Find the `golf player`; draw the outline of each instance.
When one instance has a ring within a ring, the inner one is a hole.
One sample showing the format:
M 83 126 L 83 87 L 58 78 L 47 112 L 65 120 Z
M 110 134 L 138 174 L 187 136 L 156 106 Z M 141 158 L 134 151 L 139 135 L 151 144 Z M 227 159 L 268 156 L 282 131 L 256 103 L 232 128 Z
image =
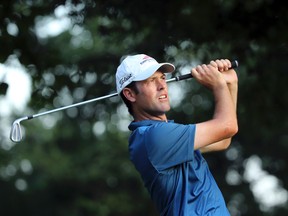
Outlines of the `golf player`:
M 200 84 L 211 90 L 215 103 L 214 114 L 210 120 L 194 124 L 193 123 L 185 125 L 167 119 L 166 114 L 170 109 L 168 90 L 165 74 L 173 72 L 175 68 L 171 63 L 158 63 L 153 57 L 143 54 L 125 57 L 117 69 L 116 76 L 117 93 L 121 96 L 134 120 L 128 125 L 131 132 L 129 139 L 129 151 L 131 160 L 140 174 L 144 183 L 155 205 L 161 216 L 194 216 L 198 215 L 205 216 L 225 216 L 230 215 L 226 206 L 223 196 L 214 179 L 202 154 L 204 152 L 217 151 L 226 149 L 230 144 L 232 136 L 236 134 L 238 130 L 236 111 L 236 106 L 238 86 L 238 78 L 234 69 L 230 69 L 231 63 L 228 59 L 215 60 L 207 64 L 200 65 L 190 70 L 193 76 Z

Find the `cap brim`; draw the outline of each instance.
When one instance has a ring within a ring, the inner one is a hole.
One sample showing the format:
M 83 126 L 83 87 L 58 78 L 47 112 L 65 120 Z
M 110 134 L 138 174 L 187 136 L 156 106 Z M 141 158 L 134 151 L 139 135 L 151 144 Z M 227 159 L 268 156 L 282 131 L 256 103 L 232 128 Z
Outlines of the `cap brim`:
M 156 70 L 158 70 L 164 73 L 171 73 L 175 71 L 175 66 L 173 64 L 169 63 L 160 63 L 161 66 Z
M 164 73 L 171 73 L 175 71 L 175 66 L 173 64 L 167 63 L 158 63 L 160 64 L 156 64 L 148 68 L 142 73 L 137 75 L 134 79 L 134 81 L 140 81 L 148 79 L 151 76 L 157 71 L 160 71 Z

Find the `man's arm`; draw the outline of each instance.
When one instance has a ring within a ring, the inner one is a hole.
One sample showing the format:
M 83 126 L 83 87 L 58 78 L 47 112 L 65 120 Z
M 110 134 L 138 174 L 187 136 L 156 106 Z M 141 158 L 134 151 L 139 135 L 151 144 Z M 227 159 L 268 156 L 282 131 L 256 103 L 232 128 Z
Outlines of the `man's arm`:
M 228 71 L 224 69 L 222 64 L 222 67 L 220 66 L 222 73 L 223 74 L 230 92 L 231 97 L 235 107 L 235 112 L 237 112 L 237 106 L 238 86 L 238 78 L 236 72 L 231 70 L 232 71 Z M 227 149 L 230 145 L 232 138 L 231 136 L 230 138 L 226 139 L 223 140 L 204 147 L 199 150 L 202 152 L 202 153 L 214 151 L 219 151 Z M 217 63 L 213 61 L 210 63 L 216 67 L 218 67 Z M 221 64 L 221 62 L 218 62 L 218 64 Z
M 192 70 L 192 75 L 202 84 L 207 87 L 211 89 L 214 95 L 215 101 L 215 108 L 213 117 L 211 120 L 197 124 L 194 145 L 194 150 L 199 149 L 203 152 L 214 151 L 226 149 L 229 145 L 231 141 L 231 137 L 238 131 L 237 119 L 236 115 L 237 95 L 238 90 L 237 83 L 237 76 L 235 70 L 227 70 L 231 66 L 229 60 L 218 60 L 210 62 L 210 65 L 216 69 L 217 73 L 212 72 L 207 70 L 217 77 L 217 75 L 221 74 L 220 79 L 215 78 L 215 80 L 208 78 L 207 80 L 207 74 L 203 73 L 201 76 L 201 70 L 205 70 L 205 68 L 198 67 Z

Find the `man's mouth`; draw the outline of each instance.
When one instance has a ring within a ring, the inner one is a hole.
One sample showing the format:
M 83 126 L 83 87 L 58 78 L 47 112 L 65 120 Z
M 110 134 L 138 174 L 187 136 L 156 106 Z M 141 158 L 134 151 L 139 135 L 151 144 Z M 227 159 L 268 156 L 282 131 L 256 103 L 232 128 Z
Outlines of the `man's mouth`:
M 159 98 L 160 100 L 167 99 L 167 95 L 161 95 Z

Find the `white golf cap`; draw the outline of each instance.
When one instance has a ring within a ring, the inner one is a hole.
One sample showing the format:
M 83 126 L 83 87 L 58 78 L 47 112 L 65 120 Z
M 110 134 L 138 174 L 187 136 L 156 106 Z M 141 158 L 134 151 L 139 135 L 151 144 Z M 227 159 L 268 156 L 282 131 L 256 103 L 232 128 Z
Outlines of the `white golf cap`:
M 117 93 L 120 94 L 123 89 L 132 82 L 135 81 L 140 81 L 145 80 L 154 74 L 158 70 L 164 73 L 169 73 L 174 71 L 176 67 L 172 64 L 168 63 L 159 63 L 153 58 L 147 55 L 143 54 L 136 54 L 138 55 L 127 56 L 121 63 L 118 67 L 116 73 L 116 81 Z

